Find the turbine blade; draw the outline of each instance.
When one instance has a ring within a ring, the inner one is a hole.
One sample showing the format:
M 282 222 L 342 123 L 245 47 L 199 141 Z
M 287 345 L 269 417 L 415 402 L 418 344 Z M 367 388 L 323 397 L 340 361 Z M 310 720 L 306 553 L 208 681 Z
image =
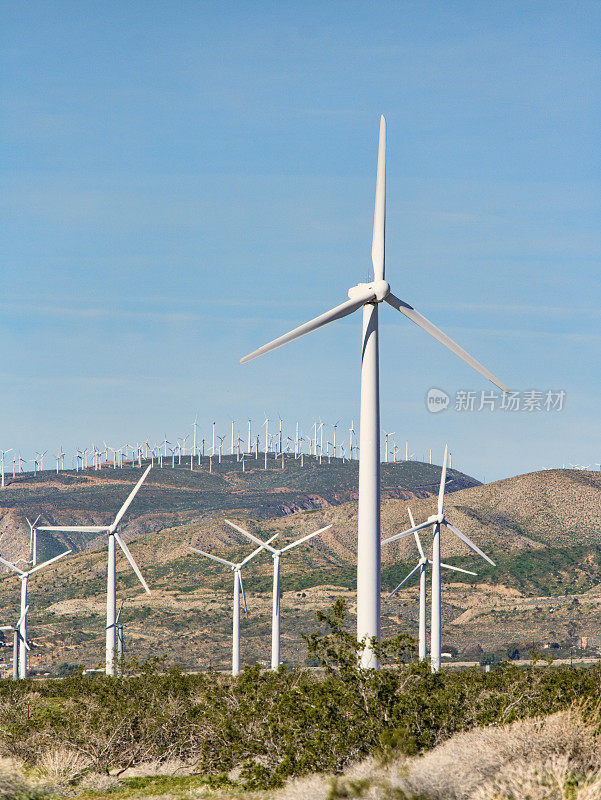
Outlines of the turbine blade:
M 409 579 L 420 567 L 421 565 L 418 563 L 396 588 L 388 595 L 386 599 L 388 599 L 394 595 Z
M 445 525 L 451 529 L 455 534 L 475 552 L 478 554 L 493 566 L 496 566 L 495 562 L 493 561 L 465 535 L 457 528 L 453 525 L 447 521 L 445 521 Z
M 386 544 L 398 540 L 414 533 L 418 531 L 430 526 L 434 523 L 428 521 L 413 527 L 401 533 L 397 534 L 382 541 L 382 544 Z
M 10 562 L 9 562 L 1 557 L 0 558 L 0 562 L 14 571 L 21 575 L 25 575 L 26 573 L 20 569 Z
M 244 566 L 248 562 L 266 548 L 262 545 L 258 547 L 240 563 L 240 567 Z M 271 538 L 267 540 L 266 544 L 269 544 L 279 536 L 279 533 L 275 533 Z
M 268 544 L 252 534 L 235 524 L 229 520 L 225 519 L 224 521 L 233 528 L 261 546 L 273 553 L 278 552 Z
M 510 390 L 485 367 L 445 334 L 411 306 L 390 293 L 385 299 L 392 306 L 421 328 L 428 333 L 474 369 L 506 393 Z
M 73 532 L 98 533 L 110 531 L 110 526 L 64 526 L 45 526 L 36 528 L 39 531 L 50 531 Z
M 445 446 L 443 464 L 441 471 L 441 475 L 438 499 L 438 514 L 441 515 L 443 514 L 444 499 L 444 495 L 446 482 L 447 462 L 448 450 L 448 446 L 446 443 Z
M 240 359 L 240 363 L 246 363 L 289 342 L 315 330 L 331 322 L 349 315 L 365 304 L 368 300 L 376 298 L 375 292 L 366 287 L 362 292 L 354 294 L 353 298 L 348 300 L 331 310 L 326 312 L 289 332 L 275 339 Z
M 421 541 L 417 532 L 414 532 L 417 547 L 421 558 L 425 558 L 425 554 L 422 547 Z M 412 513 L 409 507 L 408 509 L 408 513 L 410 520 L 411 525 L 414 529 L 415 525 L 415 521 L 412 514 Z
M 127 546 L 119 534 L 115 533 L 114 535 L 116 540 L 138 578 L 146 593 L 150 595 L 151 592 L 147 584 L 131 554 Z
M 189 549 L 193 552 L 200 554 L 209 558 L 226 566 L 233 568 L 236 567 L 234 563 L 212 554 L 190 546 Z
M 244 605 L 246 617 L 248 621 L 248 610 L 247 605 L 244 588 L 242 576 L 240 570 L 238 570 L 238 576 Z
M 124 603 L 124 600 L 122 600 L 121 603 L 119 610 L 116 616 L 115 623 L 116 624 L 118 624 L 122 611 Z
M 30 570 L 25 573 L 23 573 L 29 576 L 41 569 L 57 561 L 73 551 L 70 549 L 42 563 L 37 565 Z
M 118 513 L 113 523 L 110 527 L 112 531 L 114 531 L 133 500 L 142 484 L 145 480 L 153 465 L 149 465 L 137 483 Z
M 17 635 L 19 640 L 23 642 L 26 649 L 26 650 L 30 651 L 31 649 L 28 642 L 26 638 L 22 636 L 20 630 L 17 630 Z
M 16 627 L 20 629 L 27 615 L 29 609 L 29 605 L 27 605 L 17 623 Z
M 383 114 L 380 119 L 379 141 L 377 171 L 372 245 L 372 261 L 375 280 L 383 280 L 385 271 L 385 222 L 386 200 L 386 121 Z
M 327 530 L 331 528 L 334 524 L 330 524 L 325 527 L 318 530 L 288 545 L 281 550 L 282 553 L 287 551 L 309 540 L 315 536 L 322 533 Z
M 456 566 L 446 564 L 441 562 L 440 566 L 443 568 L 458 572 L 475 576 L 477 575 L 477 573 L 456 567 Z

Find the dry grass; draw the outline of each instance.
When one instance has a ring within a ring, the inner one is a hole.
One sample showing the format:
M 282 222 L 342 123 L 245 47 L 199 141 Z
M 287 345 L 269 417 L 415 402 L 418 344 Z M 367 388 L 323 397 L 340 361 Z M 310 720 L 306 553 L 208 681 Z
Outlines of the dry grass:
M 48 748 L 41 752 L 36 762 L 36 770 L 41 776 L 58 783 L 68 783 L 81 777 L 91 764 L 90 759 L 75 750 L 60 746 Z
M 458 735 L 421 757 L 394 761 L 386 765 L 378 764 L 373 758 L 356 765 L 341 777 L 312 777 L 292 782 L 277 796 L 278 800 L 331 800 L 355 797 L 367 800 L 534 800 L 601 800 L 601 748 L 593 730 L 574 712 L 563 712 L 541 719 L 520 721 L 506 727 L 478 729 Z

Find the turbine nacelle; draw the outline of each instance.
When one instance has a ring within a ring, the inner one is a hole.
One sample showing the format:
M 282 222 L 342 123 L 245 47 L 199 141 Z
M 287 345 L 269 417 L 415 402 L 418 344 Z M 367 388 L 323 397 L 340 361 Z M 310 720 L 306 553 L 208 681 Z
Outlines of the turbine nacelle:
M 387 298 L 391 291 L 389 283 L 385 280 L 375 280 L 368 283 L 360 283 L 348 290 L 348 297 L 352 300 L 362 298 L 369 292 L 373 292 L 373 299 L 365 302 L 382 302 Z
M 446 521 L 444 513 L 440 513 L 442 514 L 436 514 L 431 516 L 427 519 L 427 523 L 430 524 L 444 524 Z

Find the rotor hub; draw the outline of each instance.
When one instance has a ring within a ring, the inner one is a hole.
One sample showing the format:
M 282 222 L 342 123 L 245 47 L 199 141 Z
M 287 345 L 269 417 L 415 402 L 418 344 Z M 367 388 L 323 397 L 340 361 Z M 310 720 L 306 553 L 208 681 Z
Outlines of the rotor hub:
M 348 295 L 350 299 L 354 299 L 358 294 L 363 294 L 366 289 L 374 292 L 376 298 L 366 302 L 374 302 L 379 303 L 385 300 L 390 292 L 390 287 L 387 281 L 383 280 L 376 280 L 368 283 L 360 283 L 348 290 Z

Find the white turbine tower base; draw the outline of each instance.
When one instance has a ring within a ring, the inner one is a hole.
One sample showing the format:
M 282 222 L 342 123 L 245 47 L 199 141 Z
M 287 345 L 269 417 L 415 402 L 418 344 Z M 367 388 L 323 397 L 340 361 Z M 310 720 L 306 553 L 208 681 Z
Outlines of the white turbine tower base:
M 226 519 L 225 522 L 233 528 L 248 538 L 271 552 L 274 566 L 273 571 L 272 625 L 272 636 L 271 669 L 275 671 L 280 667 L 280 559 L 282 554 L 322 533 L 332 527 L 331 524 L 297 540 L 281 549 L 276 549 L 270 546 L 271 539 L 265 542 L 239 526 Z
M 357 573 L 357 638 L 368 645 L 362 650 L 361 667 L 377 667 L 378 663 L 369 642 L 373 638 L 379 638 L 380 626 L 380 424 L 379 399 L 378 306 L 385 301 L 481 374 L 504 391 L 509 391 L 492 373 L 406 302 L 393 295 L 385 276 L 385 203 L 386 122 L 382 115 L 380 122 L 378 158 L 372 246 L 373 282 L 359 284 L 348 290 L 348 300 L 243 357 L 240 363 L 245 363 L 325 325 L 363 308 L 363 322 L 361 380 L 361 404 Z
M 106 637 L 105 669 L 106 674 L 112 677 L 115 673 L 115 666 L 117 638 L 116 629 L 117 604 L 116 597 L 116 543 L 118 544 L 139 580 L 146 593 L 150 595 L 150 590 L 128 548 L 116 529 L 151 469 L 153 465 L 149 465 L 133 489 L 111 525 L 97 526 L 49 526 L 39 527 L 38 530 L 44 530 L 68 532 L 108 533 L 107 596 Z

